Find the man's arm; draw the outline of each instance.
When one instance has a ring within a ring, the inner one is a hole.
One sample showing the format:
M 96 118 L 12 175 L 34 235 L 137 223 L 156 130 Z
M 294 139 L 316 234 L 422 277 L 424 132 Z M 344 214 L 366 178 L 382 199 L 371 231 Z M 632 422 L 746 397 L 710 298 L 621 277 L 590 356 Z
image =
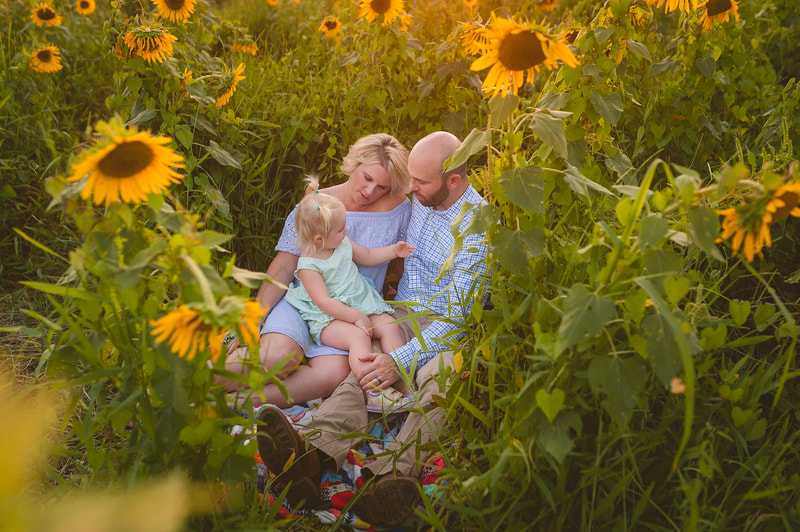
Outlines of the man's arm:
M 473 234 L 464 238 L 463 244 L 456 256 L 453 265 L 449 271 L 451 282 L 444 296 L 448 303 L 449 319 L 436 319 L 421 332 L 422 340 L 415 338 L 390 353 L 399 367 L 408 372 L 416 362 L 416 367 L 420 367 L 441 351 L 445 350 L 449 347 L 437 339 L 447 338 L 457 340 L 463 336 L 463 332 L 455 333 L 463 325 L 471 309 L 474 290 L 481 288 L 483 278 L 487 273 L 486 259 L 488 251 L 484 234 Z

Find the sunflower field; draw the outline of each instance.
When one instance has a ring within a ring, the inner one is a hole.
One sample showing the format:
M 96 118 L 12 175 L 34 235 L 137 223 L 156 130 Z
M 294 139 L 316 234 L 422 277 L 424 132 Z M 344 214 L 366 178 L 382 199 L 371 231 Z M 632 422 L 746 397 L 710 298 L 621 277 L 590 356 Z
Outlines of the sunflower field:
M 351 143 L 366 134 L 386 131 L 409 147 L 426 134 L 443 128 L 464 140 L 450 164 L 469 162 L 470 181 L 487 201 L 466 231 L 485 232 L 492 249 L 491 305 L 472 309 L 446 398 L 448 430 L 431 446 L 445 458 L 438 486 L 415 512 L 421 530 L 800 530 L 800 364 L 797 355 L 800 315 L 800 57 L 797 0 L 6 0 L 0 4 L 0 298 L 0 531 L 115 530 L 321 530 L 346 528 L 341 518 L 325 524 L 313 516 L 287 520 L 257 496 L 253 446 L 234 434 L 254 416 L 251 399 L 234 404 L 213 378 L 224 373 L 223 338 L 231 334 L 254 347 L 261 310 L 253 301 L 287 214 L 298 200 L 306 173 L 320 174 L 325 185 L 341 182 L 339 166 Z M 275 379 L 279 370 L 253 367 L 246 382 L 255 389 Z

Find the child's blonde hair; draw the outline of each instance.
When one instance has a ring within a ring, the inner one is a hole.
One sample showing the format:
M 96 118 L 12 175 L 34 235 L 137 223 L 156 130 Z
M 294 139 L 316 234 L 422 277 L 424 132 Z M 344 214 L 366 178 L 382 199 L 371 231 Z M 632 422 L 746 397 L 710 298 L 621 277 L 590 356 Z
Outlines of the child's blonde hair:
M 301 248 L 307 253 L 315 253 L 324 247 L 325 238 L 331 230 L 332 221 L 336 213 L 340 211 L 346 216 L 346 209 L 340 200 L 330 195 L 319 192 L 319 178 L 314 175 L 308 175 L 305 179 L 306 186 L 305 195 L 299 202 L 295 215 L 295 222 Z M 316 240 L 317 235 L 321 237 L 321 242 Z

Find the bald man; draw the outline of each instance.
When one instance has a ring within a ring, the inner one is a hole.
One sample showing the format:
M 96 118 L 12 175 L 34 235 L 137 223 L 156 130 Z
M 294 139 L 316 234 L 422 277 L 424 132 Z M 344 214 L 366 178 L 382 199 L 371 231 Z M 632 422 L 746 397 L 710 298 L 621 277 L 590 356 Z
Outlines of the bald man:
M 402 329 L 405 343 L 390 353 L 370 353 L 362 356 L 363 368 L 358 374 L 351 373 L 320 407 L 311 424 L 297 432 L 278 408 L 263 408 L 259 414 L 259 454 L 271 472 L 280 472 L 279 483 L 289 484 L 289 501 L 295 503 L 304 500 L 305 507 L 312 507 L 317 503 L 320 476 L 323 468 L 336 472 L 343 465 L 350 449 L 362 441 L 375 417 L 366 410 L 365 390 L 388 387 L 402 379 L 413 392 L 417 407 L 410 413 L 395 439 L 387 448 L 392 452 L 381 455 L 362 470 L 363 478 L 369 481 L 359 493 L 353 509 L 359 517 L 374 526 L 397 526 L 408 518 L 419 501 L 418 477 L 429 456 L 425 444 L 438 437 L 444 422 L 444 411 L 433 402 L 433 396 L 446 393 L 437 377 L 441 370 L 453 365 L 453 354 L 444 342 L 451 343 L 464 335 L 462 326 L 469 313 L 475 293 L 486 293 L 486 234 L 467 235 L 451 266 L 441 272 L 455 245 L 451 227 L 465 208 L 468 212 L 459 223 L 458 232 L 462 232 L 470 220 L 473 208 L 486 202 L 468 182 L 465 165 L 446 171 L 444 163 L 460 145 L 459 139 L 450 133 L 441 131 L 430 134 L 418 141 L 409 154 L 408 167 L 411 178 L 412 211 L 406 240 L 415 246 L 415 251 L 405 259 L 405 267 L 395 299 L 409 304 L 395 307 L 394 315 Z M 418 338 L 415 334 L 414 325 L 422 332 Z

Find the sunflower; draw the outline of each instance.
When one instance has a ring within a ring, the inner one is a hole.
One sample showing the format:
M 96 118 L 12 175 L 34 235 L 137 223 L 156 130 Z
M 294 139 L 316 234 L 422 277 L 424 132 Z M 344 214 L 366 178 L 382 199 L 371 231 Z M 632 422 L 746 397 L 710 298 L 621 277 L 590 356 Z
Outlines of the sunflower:
M 481 52 L 485 54 L 471 64 L 471 70 L 478 71 L 492 67 L 483 83 L 484 89 L 493 91 L 492 96 L 499 94 L 504 98 L 509 87 L 515 96 L 524 81 L 524 73 L 528 73 L 528 80 L 532 81 L 535 74 L 542 67 L 557 68 L 559 59 L 571 67 L 577 66 L 578 62 L 566 43 L 562 41 L 556 41 L 531 28 L 528 24 L 519 23 L 512 20 L 493 16 L 491 26 L 484 36 L 490 41 L 488 47 Z
M 231 47 L 232 50 L 237 52 L 246 53 L 256 57 L 259 48 L 256 44 L 251 42 L 246 44 L 233 44 Z
M 278 6 L 279 2 L 279 0 L 267 0 L 267 3 L 271 5 L 272 6 Z
M 47 2 L 42 2 L 33 9 L 31 11 L 31 18 L 38 27 L 49 26 L 57 26 L 61 24 L 63 20 L 63 17 L 57 14 Z
M 716 211 L 724 218 L 722 222 L 723 233 L 717 241 L 732 239 L 730 243 L 734 256 L 738 255 L 740 248 L 747 261 L 752 263 L 756 254 L 763 258 L 762 250 L 765 246 L 770 247 L 772 243 L 770 231 L 770 226 L 789 216 L 800 217 L 800 183 L 782 184 L 770 192 L 768 189 L 764 195 L 748 195 L 741 204 L 733 207 Z
M 107 206 L 114 201 L 137 203 L 145 201 L 148 193 L 159 193 L 171 184 L 179 181 L 183 177 L 172 168 L 184 168 L 183 157 L 164 145 L 171 143 L 172 138 L 151 136 L 148 132 L 138 132 L 134 129 L 126 129 L 78 158 L 72 165 L 72 174 L 67 181 L 74 182 L 88 176 L 87 180 L 81 193 L 82 198 L 87 199 L 91 196 L 96 205 L 103 203 Z
M 152 0 L 161 16 L 166 18 L 174 22 L 179 22 L 181 23 L 187 21 L 194 11 L 197 0 Z
M 198 310 L 187 305 L 180 305 L 177 309 L 156 320 L 150 320 L 149 324 L 153 327 L 152 334 L 157 342 L 167 341 L 172 352 L 190 360 L 208 346 L 212 361 L 216 362 L 222 354 L 223 339 L 225 335 L 225 328 L 202 314 L 202 308 Z M 237 331 L 245 344 L 252 347 L 258 344 L 258 322 L 263 312 L 260 304 L 253 301 L 248 301 L 235 307 L 240 311 L 236 313 Z
M 707 31 L 711 29 L 714 23 L 724 23 L 732 16 L 736 21 L 740 20 L 738 12 L 738 7 L 737 0 L 708 0 L 705 5 L 705 14 L 703 18 L 703 30 Z
M 491 45 L 488 35 L 490 31 L 479 24 L 465 23 L 460 23 L 459 30 L 459 38 L 462 46 L 467 54 L 474 55 L 482 54 L 490 49 Z
M 226 105 L 236 90 L 238 83 L 246 77 L 240 74 L 242 74 L 244 70 L 244 64 L 240 63 L 234 71 L 229 74 L 230 81 L 225 86 L 228 88 L 216 99 L 216 106 L 219 108 Z
M 478 6 L 478 0 L 463 0 L 463 3 L 466 8 L 471 11 L 477 8 Z
M 322 22 L 318 29 L 318 31 L 322 32 L 328 38 L 333 38 L 338 36 L 341 30 L 342 25 L 340 21 L 336 18 L 332 16 L 327 16 Z
M 76 10 L 78 14 L 84 15 L 88 15 L 96 11 L 96 7 L 95 0 L 77 0 L 76 5 Z
M 360 8 L 358 18 L 366 17 L 369 23 L 373 22 L 379 16 L 383 16 L 382 26 L 386 26 L 399 16 L 404 9 L 404 5 L 403 0 L 359 0 L 359 6 Z
M 175 310 L 156 320 L 150 320 L 150 324 L 153 328 L 152 334 L 157 342 L 161 343 L 167 340 L 173 353 L 190 360 L 194 358 L 199 350 L 203 349 L 207 344 L 212 360 L 216 361 L 221 355 L 225 331 L 222 327 L 218 327 L 206 322 L 201 318 L 199 313 L 186 305 L 181 305 Z
M 123 38 L 124 42 L 133 53 L 144 58 L 148 62 L 156 62 L 161 63 L 173 55 L 173 42 L 178 39 L 169 33 L 169 31 L 157 25 L 143 25 L 129 31 Z
M 63 67 L 60 62 L 61 61 L 59 49 L 55 46 L 51 44 L 51 45 L 36 49 L 31 55 L 30 66 L 34 71 L 42 73 L 52 73 L 61 70 Z
M 697 9 L 697 0 L 645 0 L 647 4 L 660 8 L 661 6 L 665 6 L 665 12 L 668 13 L 677 9 L 687 14 L 693 12 Z

